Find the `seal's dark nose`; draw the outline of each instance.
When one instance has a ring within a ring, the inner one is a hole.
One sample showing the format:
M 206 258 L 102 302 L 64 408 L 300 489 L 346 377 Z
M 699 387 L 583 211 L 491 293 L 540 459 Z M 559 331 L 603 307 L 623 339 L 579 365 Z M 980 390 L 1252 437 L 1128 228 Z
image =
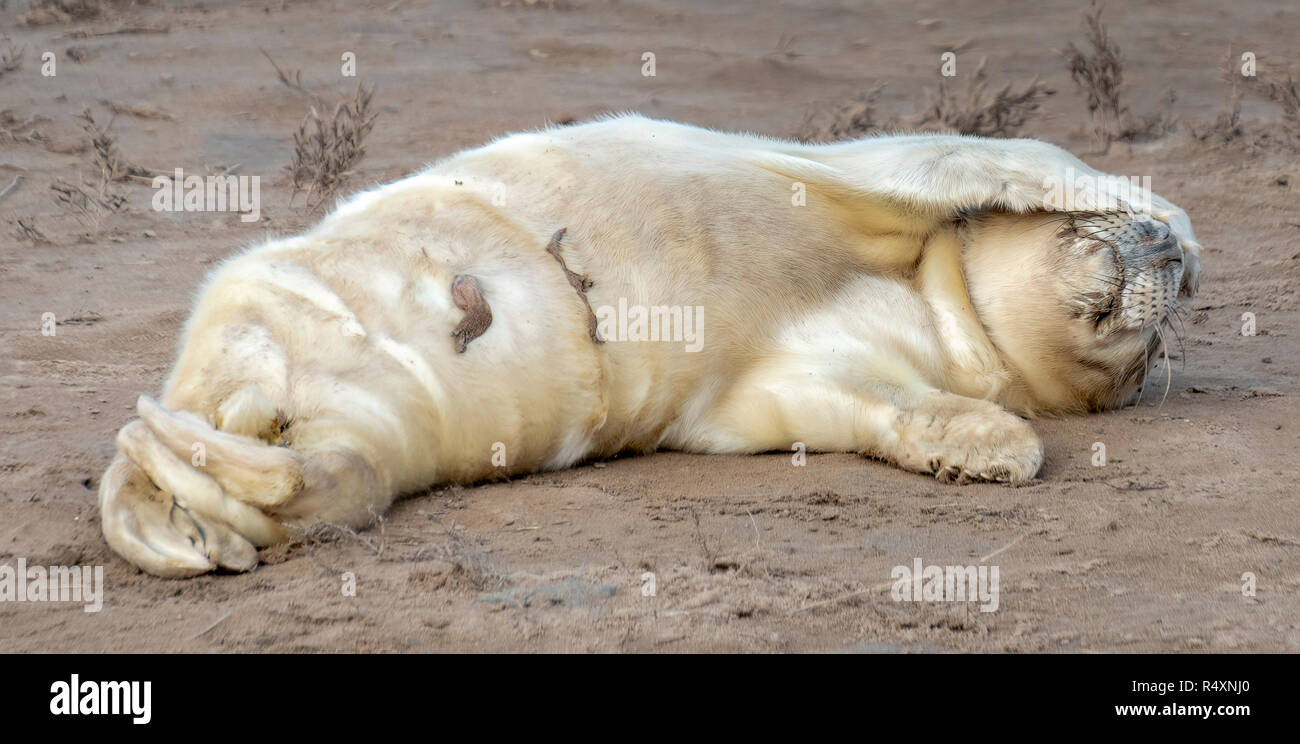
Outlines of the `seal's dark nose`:
M 1182 261 L 1182 251 L 1167 224 L 1153 220 L 1132 221 L 1126 228 L 1126 232 L 1130 232 L 1120 244 L 1128 244 L 1129 261 L 1139 261 L 1153 269 L 1163 267 L 1171 263 Z

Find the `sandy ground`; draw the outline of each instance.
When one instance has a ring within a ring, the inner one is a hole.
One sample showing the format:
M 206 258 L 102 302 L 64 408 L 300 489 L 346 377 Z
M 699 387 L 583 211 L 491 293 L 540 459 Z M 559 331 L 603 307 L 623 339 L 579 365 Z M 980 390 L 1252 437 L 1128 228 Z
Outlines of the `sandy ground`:
M 1300 449 L 1296 287 L 1300 277 L 1300 158 L 1270 134 L 1280 112 L 1256 98 L 1244 102 L 1245 138 L 1211 146 L 1189 138 L 1185 124 L 1214 119 L 1226 97 L 1219 73 L 1227 49 L 1256 51 L 1262 64 L 1286 65 L 1300 29 L 1296 14 L 1268 1 L 1117 3 L 1106 14 L 1128 61 L 1128 102 L 1137 113 L 1152 113 L 1169 87 L 1185 126 L 1158 141 L 1095 152 L 1084 105 L 1056 51 L 1079 36 L 1079 2 L 919 1 L 877 11 L 858 3 L 747 2 L 730 9 L 692 2 L 339 2 L 179 3 L 128 8 L 89 22 L 19 25 L 26 2 L 10 0 L 0 27 L 25 54 L 22 68 L 0 76 L 0 110 L 37 122 L 43 141 L 0 141 L 0 189 L 22 176 L 0 208 L 0 563 L 104 565 L 107 598 L 97 615 L 68 604 L 0 604 L 0 651 L 1300 651 L 1300 521 L 1294 456 Z M 377 84 L 380 115 L 351 190 L 394 179 L 437 157 L 515 130 L 617 110 L 783 136 L 797 132 L 809 107 L 847 99 L 877 82 L 890 83 L 878 105 L 885 114 L 911 114 L 937 79 L 938 53 L 956 45 L 961 66 L 986 55 L 993 83 L 1042 78 L 1058 91 L 1023 131 L 1071 149 L 1104 171 L 1151 178 L 1155 190 L 1187 209 L 1207 250 L 1201 294 L 1190 303 L 1165 402 L 1163 379 L 1137 408 L 1038 424 L 1049 454 L 1039 480 L 1024 487 L 947 486 L 849 455 L 817 455 L 795 468 L 788 454 L 738 458 L 670 454 L 625 458 L 473 488 L 441 489 L 401 501 L 377 529 L 270 550 L 257 571 L 172 582 L 143 575 L 111 553 L 100 536 L 95 495 L 117 429 L 129 420 L 137 394 L 158 392 L 195 288 L 215 261 L 266 235 L 297 231 L 314 219 L 290 194 L 283 172 L 309 98 L 280 84 L 261 47 L 325 101 L 339 100 L 360 80 Z M 127 209 L 95 217 L 56 204 L 50 183 L 92 179 L 91 159 L 74 117 L 89 106 L 101 123 L 113 118 L 105 102 L 163 112 L 168 119 L 120 113 L 111 127 L 123 157 L 153 169 L 262 175 L 262 223 L 244 225 L 235 214 L 152 212 L 147 181 L 118 185 Z M 983 614 L 970 604 L 894 603 L 887 587 L 892 566 L 925 563 L 999 565 L 1000 609 Z M 339 76 L 342 52 L 357 53 L 358 79 Z M 57 76 L 41 76 L 40 52 L 56 53 Z M 642 77 L 642 52 L 656 53 L 657 76 Z M 1257 596 L 1242 596 L 1242 573 L 1257 576 Z M 56 336 L 41 335 L 44 312 L 59 318 Z M 656 595 L 642 596 L 642 573 L 655 573 Z M 1091 464 L 1095 441 L 1108 448 L 1105 467 Z M 356 575 L 356 597 L 340 591 L 345 571 Z M 1245 312 L 1255 313 L 1257 335 L 1240 333 Z

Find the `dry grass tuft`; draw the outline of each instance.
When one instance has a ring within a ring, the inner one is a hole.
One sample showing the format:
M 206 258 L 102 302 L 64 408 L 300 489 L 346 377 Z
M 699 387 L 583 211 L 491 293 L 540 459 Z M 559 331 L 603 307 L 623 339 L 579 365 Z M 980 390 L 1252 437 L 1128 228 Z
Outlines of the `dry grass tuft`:
M 1178 120 L 1173 113 L 1177 98 L 1176 92 L 1172 89 L 1166 89 L 1157 112 L 1147 116 L 1138 116 L 1128 115 L 1122 116 L 1118 139 L 1133 142 L 1140 142 L 1158 139 L 1172 132 L 1177 128 Z
M 1075 84 L 1086 94 L 1088 108 L 1094 123 L 1095 133 L 1103 149 L 1107 150 L 1113 141 L 1140 141 L 1154 139 L 1165 135 L 1176 127 L 1177 121 L 1170 111 L 1177 95 L 1167 90 L 1160 109 L 1150 116 L 1136 117 L 1131 115 L 1122 101 L 1124 63 L 1119 45 L 1111 39 L 1108 29 L 1101 19 L 1103 7 L 1094 3 L 1091 11 L 1085 11 L 1083 15 L 1088 51 L 1082 51 L 1071 42 L 1062 53 Z
M 309 208 L 314 210 L 336 196 L 365 154 L 364 140 L 373 128 L 377 113 L 370 110 L 374 88 L 359 87 L 351 100 L 337 104 L 330 115 L 321 117 L 316 106 L 312 107 L 293 136 L 295 149 L 292 163 L 287 168 L 295 197 L 300 193 L 306 193 Z
M 879 84 L 838 108 L 830 109 L 823 108 L 810 110 L 806 116 L 796 137 L 806 142 L 827 142 L 857 138 L 881 132 L 889 126 L 878 121 L 875 106 L 876 100 L 885 88 L 885 84 Z
M 1252 95 L 1278 105 L 1281 109 L 1281 139 L 1293 146 L 1300 146 L 1300 89 L 1293 74 L 1261 69 L 1254 75 L 1243 74 L 1238 68 L 1236 58 L 1229 49 L 1223 70 L 1223 78 L 1227 86 L 1225 109 L 1215 120 L 1189 127 L 1192 136 L 1202 142 L 1225 143 L 1244 138 L 1246 133 L 1241 117 L 1241 103 L 1244 95 Z M 1252 140 L 1255 145 L 1278 140 L 1267 127 L 1252 126 Z
M 42 243 L 50 243 L 49 238 L 36 226 L 34 217 L 27 216 L 16 218 L 15 223 L 17 227 L 15 234 L 18 239 L 25 242 Z
M 1215 120 L 1203 126 L 1189 125 L 1189 131 L 1194 138 L 1202 142 L 1229 142 L 1244 136 L 1244 131 L 1240 119 L 1242 92 L 1234 67 L 1231 51 L 1229 51 L 1224 74 L 1228 87 L 1225 109 Z
M 20 17 L 20 23 L 30 26 L 37 26 L 59 24 L 75 21 L 85 21 L 98 19 L 109 14 L 111 4 L 103 0 L 32 0 L 28 11 Z
M 301 77 L 301 70 L 294 70 L 291 74 L 282 69 L 265 49 L 259 48 L 259 50 L 267 59 L 275 70 L 278 78 L 282 84 L 291 89 L 307 96 L 319 105 L 320 99 L 316 94 L 310 91 L 302 84 Z
M 885 88 L 884 84 L 877 85 L 837 108 L 826 108 L 809 111 L 798 132 L 798 138 L 806 142 L 825 142 L 851 139 L 898 130 L 944 131 L 978 136 L 1001 137 L 1016 136 L 1020 128 L 1039 111 L 1041 101 L 1056 92 L 1035 78 L 1019 89 L 1011 84 L 990 92 L 985 59 L 981 61 L 962 95 L 958 95 L 943 78 L 937 89 L 929 91 L 926 108 L 915 116 L 904 118 L 893 116 L 881 119 L 876 109 L 877 100 Z
M 124 12 L 135 6 L 152 5 L 154 0 L 29 0 L 28 10 L 18 17 L 18 24 L 33 27 L 95 21 L 121 21 Z M 98 36 L 139 33 L 150 33 L 167 32 L 167 28 L 142 27 L 136 26 L 105 30 L 77 29 L 64 36 L 74 38 L 87 38 Z
M 378 113 L 371 110 L 371 100 L 375 89 L 359 85 L 351 99 L 336 104 L 328 116 L 322 116 L 320 111 L 327 109 L 321 97 L 303 85 L 300 70 L 285 71 L 265 49 L 260 49 L 272 66 L 280 82 L 288 88 L 309 98 L 312 102 L 308 113 L 293 136 L 295 150 L 292 163 L 286 167 L 293 190 L 291 200 L 301 193 L 306 193 L 309 210 L 315 211 L 335 197 L 365 154 L 364 140 L 372 129 Z
M 121 156 L 114 137 L 108 132 L 113 120 L 101 127 L 87 108 L 78 118 L 90 141 L 91 165 L 98 173 L 98 179 L 91 183 L 85 184 L 88 188 L 57 179 L 51 186 L 58 204 L 73 211 L 81 219 L 97 228 L 106 214 L 119 211 L 125 207 L 126 198 L 114 191 L 113 183 L 132 178 L 151 179 L 154 174 L 146 169 L 130 163 Z
M 1289 74 L 1283 77 L 1279 74 L 1270 73 L 1247 78 L 1249 90 L 1279 105 L 1283 111 L 1282 126 L 1292 144 L 1300 145 L 1300 91 L 1293 76 Z
M 1110 39 L 1108 30 L 1101 20 L 1102 8 L 1095 6 L 1093 12 L 1084 12 L 1083 17 L 1090 53 L 1081 52 L 1072 41 L 1063 53 L 1072 78 L 1085 93 L 1090 114 L 1097 120 L 1098 134 L 1107 144 L 1118 127 L 1119 118 L 1123 110 L 1120 101 L 1120 89 L 1123 83 L 1123 63 L 1119 46 Z
M 57 178 L 50 187 L 54 193 L 56 204 L 71 211 L 84 223 L 97 228 L 102 222 L 105 215 L 122 210 L 126 204 L 125 196 L 113 193 L 107 182 L 100 182 L 97 190 L 93 191 Z
M 15 114 L 11 109 L 2 109 L 0 113 L 0 144 L 21 143 L 40 143 L 46 141 L 43 135 L 37 127 L 44 119 L 38 116 L 32 116 L 24 119 Z
M 5 49 L 0 51 L 0 78 L 7 74 L 21 69 L 23 62 L 22 58 L 25 51 L 25 47 L 15 47 L 10 43 L 6 41 Z
M 82 127 L 90 139 L 93 163 L 100 174 L 100 188 L 102 192 L 110 182 L 125 180 L 131 177 L 151 178 L 153 174 L 145 169 L 130 163 L 123 158 L 118 150 L 115 139 L 108 131 L 112 124 L 112 120 L 102 127 L 98 125 L 88 108 L 78 117 L 82 122 Z
M 963 98 L 948 87 L 947 79 L 941 79 L 937 90 L 930 92 L 927 107 L 908 124 L 921 129 L 944 129 L 962 134 L 992 137 L 1014 136 L 1027 120 L 1038 112 L 1041 100 L 1056 92 L 1035 78 L 1017 90 L 1010 83 L 993 93 L 989 92 L 985 63 L 983 58 L 970 80 Z

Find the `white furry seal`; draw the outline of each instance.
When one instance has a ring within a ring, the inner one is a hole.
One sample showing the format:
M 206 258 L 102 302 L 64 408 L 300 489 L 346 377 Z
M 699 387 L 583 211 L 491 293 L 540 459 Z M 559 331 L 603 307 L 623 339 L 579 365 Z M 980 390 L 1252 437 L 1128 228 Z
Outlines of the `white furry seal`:
M 412 177 L 355 197 L 305 235 L 261 245 L 227 261 L 210 276 L 185 330 L 180 355 L 158 403 L 143 395 L 99 490 L 104 534 L 115 551 L 149 572 L 169 577 L 253 567 L 261 547 L 312 521 L 367 524 L 400 494 L 441 484 L 573 465 L 585 458 L 665 448 L 708 454 L 787 450 L 798 440 L 814 451 L 854 451 L 948 480 L 1021 481 L 1035 476 L 1043 457 L 1041 442 L 1021 416 L 1096 409 L 1122 402 L 1141 380 L 1177 293 L 1195 292 L 1199 250 L 1185 213 L 1161 199 L 1104 210 L 1110 182 L 1066 152 L 1038 141 L 916 135 L 810 146 L 627 116 L 515 136 L 453 156 Z M 1067 212 L 1045 209 L 1045 190 L 1082 172 L 1103 185 Z

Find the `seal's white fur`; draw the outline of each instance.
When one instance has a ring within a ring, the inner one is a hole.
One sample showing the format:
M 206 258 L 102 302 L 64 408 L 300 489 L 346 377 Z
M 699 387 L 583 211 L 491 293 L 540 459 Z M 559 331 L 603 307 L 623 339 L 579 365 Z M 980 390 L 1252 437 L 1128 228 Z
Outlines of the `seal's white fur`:
M 211 275 L 196 304 L 160 404 L 141 398 L 138 420 L 126 426 L 100 492 L 104 534 L 114 549 L 149 572 L 173 577 L 256 564 L 255 547 L 284 539 L 285 527 L 319 521 L 357 525 L 371 521 L 398 494 L 435 485 L 571 465 L 587 457 L 663 447 L 710 453 L 788 450 L 798 441 L 813 451 L 856 451 L 938 476 L 1017 481 L 1034 476 L 1042 461 L 1042 446 L 1027 423 L 998 404 L 1031 414 L 1086 407 L 1073 371 L 1047 359 L 1068 319 L 1050 296 L 1026 294 L 1023 311 L 1044 316 L 1043 323 L 1021 335 L 1015 311 L 977 312 L 1006 298 L 967 289 L 966 273 L 978 272 L 985 288 L 1051 263 L 1059 223 L 1041 213 L 1045 178 L 1095 172 L 1064 151 L 1041 142 L 930 135 L 881 137 L 814 147 L 628 116 L 514 136 L 442 161 L 419 174 L 354 197 L 304 236 L 266 243 L 229 260 Z M 544 245 L 563 226 L 563 254 L 569 268 L 592 279 L 591 306 L 700 307 L 705 312 L 703 349 L 691 354 L 682 343 L 592 342 L 584 305 Z M 458 355 L 450 336 L 462 315 L 449 289 L 457 275 L 474 276 L 492 308 L 492 325 Z M 1184 252 L 1183 284 L 1194 287 L 1198 250 L 1183 212 L 1159 199 L 1151 217 L 1170 225 Z M 955 218 L 977 209 L 1024 215 L 970 226 Z M 1132 356 L 1145 339 L 1103 343 L 1105 353 Z M 1024 341 L 1012 355 L 995 342 L 998 336 Z

